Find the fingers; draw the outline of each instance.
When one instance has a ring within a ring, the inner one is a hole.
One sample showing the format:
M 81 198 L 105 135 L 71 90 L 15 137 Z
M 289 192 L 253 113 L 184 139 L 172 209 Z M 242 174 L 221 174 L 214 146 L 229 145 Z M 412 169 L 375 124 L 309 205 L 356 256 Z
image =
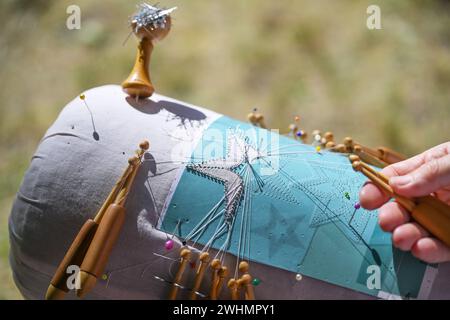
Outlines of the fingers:
M 392 241 L 394 246 L 404 251 L 410 251 L 415 243 L 422 238 L 429 236 L 428 232 L 418 224 L 413 222 L 401 225 L 394 230 L 392 236 Z
M 368 181 L 363 187 L 360 191 L 359 197 L 361 206 L 366 209 L 371 210 L 378 208 L 388 201 L 391 198 L 387 194 L 370 181 Z M 380 172 L 388 177 L 396 176 L 397 174 L 395 170 L 394 170 L 392 166 L 387 166 Z
M 443 262 L 450 261 L 450 248 L 445 245 L 440 241 L 434 238 L 426 237 L 425 238 L 419 239 L 413 246 L 411 250 L 412 254 L 417 258 L 426 262 L 431 263 L 438 263 Z
M 409 173 L 415 170 L 424 164 L 434 159 L 440 158 L 450 154 L 450 142 L 447 142 L 434 147 L 415 156 L 400 162 L 393 164 L 389 166 L 396 174 L 395 175 L 401 176 Z
M 379 213 L 378 218 L 381 229 L 387 232 L 393 232 L 395 228 L 396 228 L 410 221 L 410 214 L 400 205 L 396 201 L 392 202 L 388 202 L 379 209 Z
M 359 196 L 360 203 L 362 207 L 369 210 L 373 210 L 379 207 L 389 200 L 387 195 L 380 189 L 374 184 L 370 182 L 367 182 L 360 191 Z
M 401 206 L 395 202 L 388 202 L 379 209 L 379 223 L 381 228 L 387 232 L 392 232 L 392 242 L 394 246 L 403 251 L 410 251 L 415 257 L 428 263 L 438 263 L 448 261 L 450 261 L 450 248 L 443 244 L 440 240 L 430 237 L 430 235 L 425 229 L 415 222 L 410 222 L 410 214 Z
M 389 179 L 389 184 L 391 185 L 395 192 L 401 195 L 409 197 L 414 197 L 427 195 L 449 185 L 450 185 L 450 155 L 446 155 L 436 159 L 432 159 L 413 171 L 403 176 L 394 176 Z

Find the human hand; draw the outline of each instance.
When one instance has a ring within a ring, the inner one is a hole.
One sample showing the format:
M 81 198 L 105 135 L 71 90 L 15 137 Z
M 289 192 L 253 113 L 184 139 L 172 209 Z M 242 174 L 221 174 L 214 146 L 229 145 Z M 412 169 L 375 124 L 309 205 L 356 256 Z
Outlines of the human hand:
M 450 261 L 450 248 L 432 236 L 416 222 L 412 221 L 409 213 L 395 201 L 388 202 L 389 197 L 373 183 L 367 182 L 360 191 L 360 202 L 363 207 L 369 210 L 379 208 L 379 225 L 385 232 L 392 232 L 392 241 L 394 246 L 404 251 L 411 251 L 414 256 L 429 263 L 436 263 Z M 418 197 L 433 194 L 442 201 L 450 205 L 450 142 L 446 142 L 409 159 L 385 167 L 381 172 L 389 178 L 389 184 L 397 194 L 407 197 Z

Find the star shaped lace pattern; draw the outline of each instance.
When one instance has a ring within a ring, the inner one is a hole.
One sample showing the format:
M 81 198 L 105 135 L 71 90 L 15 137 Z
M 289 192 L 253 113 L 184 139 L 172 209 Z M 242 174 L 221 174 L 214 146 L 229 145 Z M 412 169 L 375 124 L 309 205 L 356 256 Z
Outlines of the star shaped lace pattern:
M 292 188 L 294 188 L 305 194 L 314 202 L 315 206 L 310 222 L 310 227 L 315 228 L 331 223 L 342 223 L 347 231 L 346 235 L 351 237 L 353 241 L 359 241 L 361 236 L 363 238 L 369 221 L 375 213 L 361 208 L 356 213 L 354 206 L 358 200 L 354 195 L 358 195 L 361 185 L 361 181 L 357 175 L 355 175 L 351 166 L 340 163 L 323 163 L 308 159 L 300 159 L 294 155 L 282 157 L 280 163 L 293 161 L 298 165 L 305 165 L 309 167 L 312 174 L 289 185 Z M 345 198 L 348 192 L 350 199 Z
M 221 158 L 213 159 L 197 163 L 188 164 L 187 169 L 191 172 L 197 173 L 201 176 L 207 177 L 215 181 L 224 185 L 225 207 L 225 219 L 228 223 L 233 218 L 238 207 L 244 191 L 244 183 L 242 177 L 234 171 L 241 167 L 245 159 L 244 153 L 232 153 L 232 150 L 238 150 L 244 148 L 243 141 L 233 134 L 233 137 L 228 140 L 226 158 Z
M 322 163 L 319 159 L 314 160 L 310 157 L 314 153 L 304 145 L 300 144 L 291 150 L 298 150 L 298 155 L 294 152 L 287 154 L 280 153 L 271 155 L 270 153 L 261 154 L 258 147 L 251 143 L 243 136 L 238 133 L 234 133 L 228 138 L 226 158 L 218 158 L 198 163 L 193 163 L 186 166 L 188 170 L 216 181 L 223 184 L 225 188 L 225 218 L 229 220 L 236 214 L 244 193 L 259 193 L 266 197 L 286 202 L 299 207 L 299 212 L 303 212 L 302 194 L 307 196 L 314 204 L 314 210 L 309 223 L 310 228 L 316 228 L 331 223 L 342 223 L 344 232 L 354 241 L 359 242 L 365 231 L 372 213 L 361 208 L 356 215 L 354 205 L 358 199 L 347 199 L 344 194 L 349 193 L 353 198 L 361 186 L 361 180 L 354 174 L 350 164 L 338 163 Z M 293 163 L 299 166 L 308 166 L 310 173 L 307 177 L 293 180 L 289 177 L 289 173 L 262 176 L 262 186 L 255 181 L 256 172 L 246 185 L 241 175 L 237 171 L 244 166 L 251 164 L 262 163 L 262 157 L 267 164 L 273 156 L 279 157 L 280 171 L 286 171 L 285 167 Z M 311 151 L 308 157 L 302 157 L 306 150 Z

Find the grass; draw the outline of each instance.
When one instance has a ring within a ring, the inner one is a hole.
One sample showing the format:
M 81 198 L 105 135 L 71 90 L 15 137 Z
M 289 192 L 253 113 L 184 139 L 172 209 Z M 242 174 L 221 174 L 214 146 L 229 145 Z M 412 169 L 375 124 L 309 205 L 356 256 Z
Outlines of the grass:
M 410 155 L 442 142 L 450 137 L 450 25 L 448 1 L 377 0 L 382 12 L 382 30 L 371 31 L 366 28 L 366 8 L 373 1 L 284 1 L 236 0 L 207 2 L 198 0 L 182 1 L 168 0 L 161 3 L 165 6 L 177 5 L 172 33 L 155 50 L 152 60 L 152 77 L 157 90 L 166 95 L 210 108 L 241 120 L 255 105 L 264 113 L 269 124 L 284 131 L 297 113 L 301 115 L 303 129 L 310 131 L 316 128 L 333 131 L 339 140 L 349 135 L 368 145 L 385 145 Z M 120 83 L 128 74 L 134 59 L 136 41 L 132 38 L 122 45 L 129 32 L 127 21 L 134 8 L 133 1 L 108 0 L 102 1 L 77 0 L 82 12 L 82 29 L 70 31 L 65 27 L 66 9 L 73 1 L 49 1 L 3 0 L 0 5 L 0 17 L 3 22 L 0 35 L 0 179 L 0 299 L 21 298 L 11 280 L 7 257 L 8 250 L 7 219 L 13 198 L 39 140 L 65 104 L 86 89 L 108 83 Z

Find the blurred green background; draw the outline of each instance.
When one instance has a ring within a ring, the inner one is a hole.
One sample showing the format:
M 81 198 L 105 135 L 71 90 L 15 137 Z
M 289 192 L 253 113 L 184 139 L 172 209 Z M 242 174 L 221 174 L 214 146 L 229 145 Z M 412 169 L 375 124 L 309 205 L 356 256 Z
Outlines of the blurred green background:
M 391 1 L 333 1 L 329 0 L 293 1 L 230 0 L 222 1 L 161 1 L 162 6 L 179 6 L 173 16 L 173 29 L 167 38 L 157 46 L 152 58 L 152 80 L 160 93 L 208 108 L 242 120 L 253 107 L 258 107 L 264 114 L 270 127 L 285 131 L 295 115 L 301 115 L 301 127 L 309 132 L 315 128 L 333 131 L 338 141 L 348 135 L 369 146 L 385 145 L 409 155 L 448 140 L 450 136 L 450 1 L 401 0 Z M 128 75 L 134 62 L 136 41 L 133 36 L 123 45 L 129 31 L 127 24 L 137 1 L 109 0 L 89 1 L 1 0 L 0 5 L 0 63 L 0 299 L 21 298 L 11 279 L 8 263 L 8 242 L 7 221 L 14 195 L 40 139 L 66 103 L 88 88 L 113 83 L 120 84 Z M 366 26 L 367 8 L 372 3 L 381 7 L 382 30 L 368 30 Z M 66 7 L 76 3 L 81 9 L 81 30 L 67 30 L 66 25 Z

